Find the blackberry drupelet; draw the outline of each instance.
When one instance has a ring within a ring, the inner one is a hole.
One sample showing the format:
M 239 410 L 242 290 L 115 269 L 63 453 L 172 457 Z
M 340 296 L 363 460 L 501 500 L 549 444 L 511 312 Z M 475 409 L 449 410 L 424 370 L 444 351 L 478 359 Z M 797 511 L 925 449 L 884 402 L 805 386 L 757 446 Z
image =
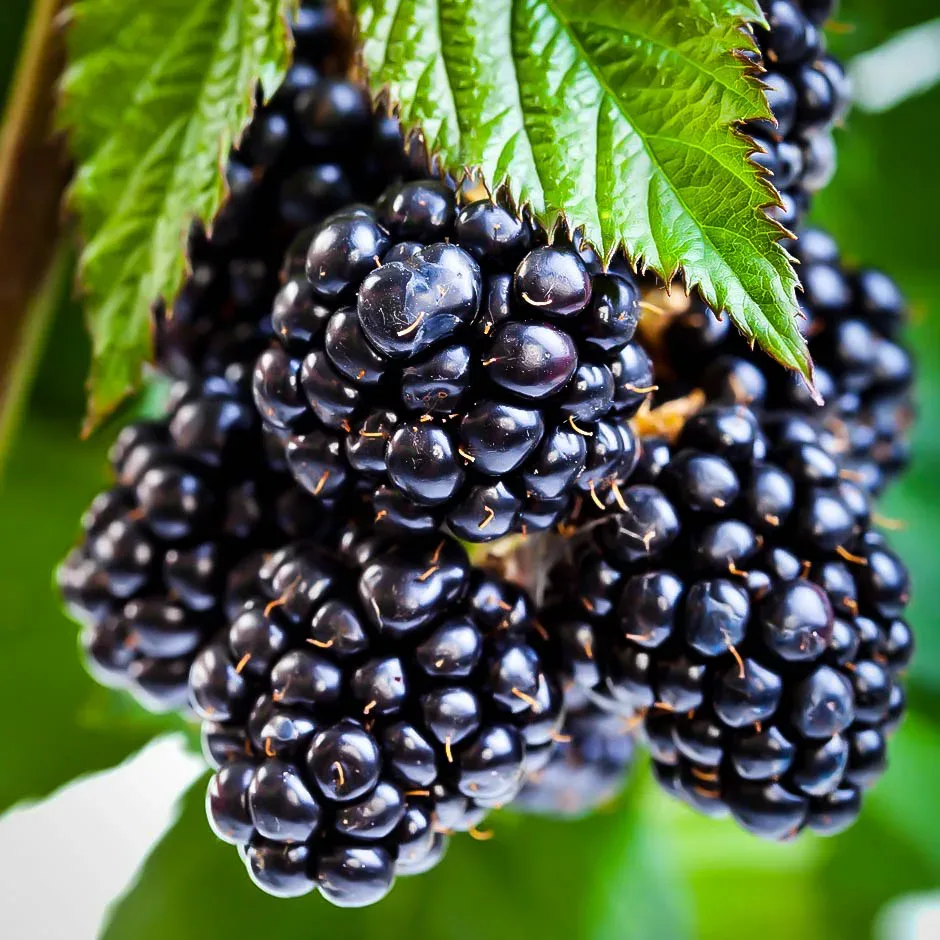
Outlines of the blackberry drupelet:
M 572 818 L 586 816 L 613 800 L 623 786 L 632 765 L 640 721 L 609 712 L 588 703 L 568 713 L 557 747 L 545 766 L 530 773 L 526 785 L 514 802 L 513 808 L 524 813 Z
M 208 234 L 198 223 L 191 231 L 187 254 L 192 269 L 168 311 L 162 300 L 155 305 L 155 342 L 158 365 L 172 376 L 184 377 L 222 371 L 234 346 L 253 347 L 256 357 L 269 334 L 268 315 L 279 284 L 278 272 L 286 250 L 297 233 L 321 221 L 327 214 L 356 199 L 373 200 L 390 180 L 408 172 L 400 130 L 395 120 L 373 114 L 366 88 L 341 78 L 343 41 L 331 5 L 317 0 L 306 0 L 293 26 L 295 42 L 294 60 L 282 85 L 267 105 L 259 105 L 240 145 L 231 152 L 226 170 L 229 193 Z
M 399 541 L 355 533 L 343 540 L 340 559 L 302 541 L 273 554 L 259 571 L 256 593 L 232 619 L 230 627 L 194 661 L 190 679 L 192 700 L 202 718 L 205 755 L 218 768 L 206 798 L 210 825 L 221 838 L 240 846 L 253 880 L 267 892 L 285 897 L 318 889 L 329 901 L 347 907 L 374 903 L 389 891 L 395 875 L 424 872 L 441 858 L 449 832 L 474 830 L 490 808 L 511 801 L 521 789 L 527 771 L 548 761 L 564 715 L 556 676 L 548 670 L 529 599 L 518 589 L 471 565 L 460 543 L 440 534 Z
M 819 3 L 801 4 L 788 0 L 760 0 L 769 27 L 754 30 L 760 52 L 758 61 L 765 70 L 759 77 L 765 86 L 769 104 L 775 121 L 752 121 L 746 128 L 758 148 L 752 159 L 771 173 L 771 182 L 781 195 L 781 206 L 771 209 L 771 215 L 792 232 L 808 210 L 812 195 L 827 185 L 835 170 L 837 156 L 831 130 L 846 114 L 851 102 L 851 90 L 847 76 L 838 60 L 826 53 L 819 25 L 833 4 Z
M 912 634 L 903 617 L 909 590 L 907 572 L 880 535 L 870 529 L 868 497 L 818 444 L 804 441 L 794 422 L 775 422 L 763 431 L 747 407 L 712 405 L 687 421 L 674 454 L 652 483 L 624 489 L 622 512 L 592 527 L 585 544 L 549 578 L 557 593 L 544 620 L 563 647 L 564 672 L 597 703 L 613 709 L 646 709 L 645 727 L 658 778 L 667 790 L 710 816 L 730 813 L 746 829 L 772 839 L 788 838 L 805 827 L 824 833 L 837 832 L 855 819 L 863 790 L 873 784 L 885 766 L 885 739 L 903 715 L 904 695 L 898 676 L 912 654 Z
M 698 304 L 673 319 L 665 331 L 661 376 L 656 375 L 666 397 L 681 395 L 691 387 L 701 387 L 711 401 L 744 403 L 764 413 L 798 413 L 812 418 L 817 427 L 817 441 L 839 457 L 844 472 L 853 474 L 875 495 L 908 466 L 910 451 L 908 432 L 914 417 L 912 389 L 915 368 L 901 338 L 908 311 L 899 289 L 884 273 L 872 268 L 851 269 L 843 264 L 833 239 L 818 230 L 806 229 L 791 249 L 801 262 L 803 330 L 816 365 L 816 384 L 826 403 L 821 408 L 812 401 L 802 381 L 759 351 L 752 350 L 727 319 L 718 320 L 710 310 Z
M 460 206 L 450 187 L 433 179 L 390 186 L 374 208 L 355 206 L 335 214 L 314 231 L 306 258 L 307 279 L 297 276 L 286 283 L 273 308 L 273 329 L 280 342 L 260 356 L 255 373 L 255 400 L 266 423 L 289 436 L 287 459 L 299 482 L 316 495 L 337 493 L 354 477 L 374 486 L 377 517 L 414 531 L 429 531 L 444 523 L 463 540 L 481 542 L 511 533 L 544 530 L 565 517 L 575 492 L 596 493 L 625 482 L 633 468 L 638 451 L 629 419 L 647 399 L 652 386 L 652 363 L 633 338 L 639 316 L 639 292 L 629 273 L 592 269 L 564 239 L 551 245 L 526 222 L 493 200 Z
M 301 491 L 279 465 L 267 461 L 261 429 L 242 376 L 241 383 L 218 376 L 174 386 L 172 406 L 164 419 L 133 424 L 123 429 L 110 453 L 116 484 L 95 499 L 82 519 L 83 539 L 58 569 L 59 588 L 70 612 L 83 626 L 82 643 L 90 669 L 106 685 L 128 688 L 148 707 L 158 711 L 186 706 L 188 669 L 198 651 L 225 622 L 226 603 L 237 603 L 260 553 L 303 531 L 329 537 L 333 515 Z

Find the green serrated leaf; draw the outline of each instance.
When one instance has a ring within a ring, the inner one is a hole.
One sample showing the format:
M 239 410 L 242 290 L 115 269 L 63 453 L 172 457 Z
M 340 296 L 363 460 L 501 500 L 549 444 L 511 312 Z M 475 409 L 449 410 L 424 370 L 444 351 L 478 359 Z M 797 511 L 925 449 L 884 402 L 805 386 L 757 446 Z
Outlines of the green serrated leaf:
M 440 154 L 450 169 L 479 168 L 491 189 L 509 180 L 512 193 L 550 227 L 565 216 L 608 256 L 622 243 L 631 259 L 670 280 L 678 271 L 718 311 L 727 310 L 743 333 L 811 382 L 809 353 L 797 327 L 796 275 L 779 241 L 781 230 L 762 210 L 775 196 L 748 156 L 752 145 L 734 129 L 737 122 L 768 115 L 767 101 L 736 51 L 754 48 L 744 24 L 762 20 L 756 0 L 430 0 L 354 0 L 363 41 L 364 62 L 375 89 L 387 88 L 407 127 L 421 127 L 430 151 Z
M 63 81 L 65 125 L 69 127 L 79 165 L 71 192 L 71 202 L 80 213 L 85 245 L 80 269 L 95 356 L 90 379 L 89 419 L 95 424 L 138 384 L 142 364 L 150 355 L 150 308 L 156 297 L 174 297 L 184 273 L 183 241 L 192 217 L 213 218 L 225 193 L 221 165 L 252 113 L 257 82 L 269 96 L 283 75 L 289 56 L 287 17 L 296 0 L 166 0 L 159 4 L 128 4 L 122 0 L 81 0 L 73 6 L 69 66 Z

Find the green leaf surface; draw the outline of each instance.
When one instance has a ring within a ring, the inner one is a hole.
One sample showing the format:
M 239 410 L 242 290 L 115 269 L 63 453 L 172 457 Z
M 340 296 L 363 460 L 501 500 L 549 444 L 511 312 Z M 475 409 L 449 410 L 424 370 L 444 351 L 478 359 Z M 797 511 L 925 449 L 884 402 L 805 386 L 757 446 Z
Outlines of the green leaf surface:
M 157 297 L 174 297 L 184 273 L 183 239 L 192 218 L 213 219 L 225 192 L 221 166 L 251 114 L 258 79 L 267 95 L 274 91 L 288 59 L 287 13 L 293 0 L 172 0 L 128 5 L 124 0 L 82 0 L 72 6 L 70 65 L 64 78 L 64 121 L 70 129 L 79 164 L 71 192 L 72 205 L 79 211 L 85 244 L 80 271 L 93 343 L 89 417 L 95 423 L 138 385 L 142 363 L 150 356 L 150 307 Z
M 356 0 L 366 66 L 375 89 L 388 88 L 406 126 L 421 128 L 429 148 L 451 169 L 478 168 L 492 190 L 509 180 L 511 192 L 550 228 L 564 216 L 607 255 L 622 243 L 631 259 L 670 280 L 677 271 L 718 311 L 728 310 L 738 327 L 783 363 L 811 378 L 808 352 L 796 324 L 796 276 L 779 242 L 780 230 L 762 210 L 775 197 L 748 156 L 750 144 L 733 129 L 736 122 L 769 113 L 757 83 L 746 78 L 747 65 L 733 52 L 754 46 L 742 25 L 761 19 L 754 0 L 476 0 Z
M 116 906 L 104 940 L 163 940 L 170 935 L 180 940 L 278 935 L 303 940 L 330 940 L 337 937 L 433 938 L 437 940 L 515 940 L 533 936 L 549 940 L 653 940 L 664 937 L 677 940 L 687 937 L 680 886 L 664 857 L 664 848 L 644 821 L 640 793 L 630 793 L 627 805 L 580 822 L 563 822 L 496 814 L 486 825 L 495 835 L 483 844 L 465 835 L 454 838 L 443 864 L 421 877 L 399 879 L 388 898 L 365 910 L 341 910 L 314 896 L 287 901 L 268 898 L 251 884 L 234 848 L 218 842 L 208 830 L 203 805 L 205 781 L 199 782 L 187 796 L 181 818 L 147 862 L 139 884 Z

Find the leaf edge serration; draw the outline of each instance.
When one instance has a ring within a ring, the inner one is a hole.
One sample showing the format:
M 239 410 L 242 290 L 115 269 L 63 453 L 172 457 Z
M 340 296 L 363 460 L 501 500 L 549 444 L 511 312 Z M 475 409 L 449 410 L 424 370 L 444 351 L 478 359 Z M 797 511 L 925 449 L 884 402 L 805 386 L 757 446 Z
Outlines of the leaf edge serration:
M 765 69 L 753 59 L 757 49 L 753 34 L 754 26 L 767 24 L 758 4 L 752 0 L 739 0 L 734 4 L 734 21 L 727 27 L 740 37 L 740 44 L 720 51 L 738 62 L 740 78 L 758 87 L 763 106 L 758 112 L 746 114 L 722 126 L 727 129 L 729 140 L 741 145 L 740 153 L 754 181 L 764 192 L 766 199 L 751 207 L 757 225 L 766 225 L 772 247 L 763 259 L 772 262 L 783 296 L 777 298 L 792 319 L 792 329 L 782 331 L 771 325 L 762 332 L 754 328 L 750 318 L 717 291 L 708 289 L 701 279 L 691 283 L 686 270 L 678 263 L 671 271 L 650 261 L 645 252 L 633 253 L 622 237 L 598 252 L 606 265 L 616 252 L 622 252 L 636 272 L 654 272 L 668 285 L 682 272 L 686 291 L 694 291 L 717 316 L 729 315 L 737 328 L 752 345 L 756 342 L 764 351 L 786 368 L 799 374 L 817 403 L 823 402 L 815 387 L 813 363 L 805 340 L 795 324 L 800 311 L 796 293 L 802 288 L 793 264 L 795 260 L 781 242 L 796 236 L 766 213 L 767 209 L 780 204 L 780 195 L 763 169 L 748 159 L 758 148 L 744 126 L 747 121 L 771 117 L 760 77 Z M 491 179 L 479 161 L 450 161 L 445 146 L 429 144 L 421 119 L 408 120 L 402 117 L 402 101 L 397 97 L 390 81 L 376 82 L 366 60 L 362 25 L 355 9 L 363 0 L 339 0 L 340 7 L 349 18 L 354 32 L 355 56 L 351 73 L 369 86 L 376 106 L 399 120 L 409 149 L 420 153 L 429 172 L 436 176 L 449 175 L 459 187 L 468 178 L 480 179 L 488 192 L 513 191 L 513 178 L 507 171 Z M 513 199 L 517 210 L 528 214 L 551 233 L 560 225 L 585 234 L 585 238 L 596 250 L 597 242 L 587 231 L 588 223 L 575 218 L 565 209 L 538 210 L 529 198 Z M 764 316 L 757 302 L 751 299 L 759 319 Z M 779 349 L 774 346 L 773 337 L 778 337 Z

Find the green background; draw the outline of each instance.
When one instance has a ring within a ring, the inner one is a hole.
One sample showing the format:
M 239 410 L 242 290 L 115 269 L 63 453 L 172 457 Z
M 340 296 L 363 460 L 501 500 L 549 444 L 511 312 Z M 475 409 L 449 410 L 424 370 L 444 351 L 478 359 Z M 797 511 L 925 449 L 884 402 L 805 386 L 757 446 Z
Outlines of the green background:
M 427 876 L 401 881 L 389 899 L 367 912 L 338 911 L 317 900 L 272 901 L 251 887 L 232 849 L 214 841 L 203 821 L 201 780 L 186 798 L 181 817 L 147 862 L 139 883 L 114 907 L 107 940 L 190 940 L 273 935 L 306 939 L 375 935 L 391 940 L 630 938 L 799 938 L 826 940 L 880 936 L 879 917 L 894 898 L 940 886 L 940 818 L 934 793 L 940 782 L 940 583 L 936 543 L 940 532 L 940 319 L 940 294 L 935 231 L 940 210 L 937 150 L 940 140 L 939 85 L 881 114 L 852 113 L 840 138 L 840 174 L 817 202 L 816 219 L 836 234 L 847 258 L 884 267 L 902 284 L 916 313 L 909 337 L 919 356 L 919 416 L 914 470 L 887 497 L 881 512 L 906 523 L 894 540 L 913 570 L 915 597 L 911 615 L 920 643 L 911 678 L 911 716 L 893 744 L 891 771 L 868 799 L 861 822 L 845 835 L 829 840 L 806 837 L 789 846 L 764 845 L 725 823 L 706 821 L 668 802 L 649 784 L 642 766 L 615 807 L 583 823 L 531 822 L 503 813 L 491 822 L 496 838 L 484 844 L 457 838 L 445 864 Z M 36 317 L 47 313 L 52 323 L 22 420 L 5 442 L 0 497 L 0 734 L 6 756 L 0 776 L 0 812 L 22 799 L 41 797 L 81 773 L 112 766 L 171 724 L 144 716 L 121 698 L 98 689 L 84 674 L 75 655 L 74 627 L 59 613 L 50 585 L 51 571 L 74 537 L 79 513 L 106 481 L 107 428 L 86 444 L 78 440 L 87 352 L 79 308 L 70 300 L 71 260 L 66 253 Z M 831 33 L 831 45 L 846 59 L 936 15 L 935 0 L 845 0 L 839 19 L 854 28 Z M 0 2 L 0 100 L 6 92 L 27 5 L 23 0 Z

